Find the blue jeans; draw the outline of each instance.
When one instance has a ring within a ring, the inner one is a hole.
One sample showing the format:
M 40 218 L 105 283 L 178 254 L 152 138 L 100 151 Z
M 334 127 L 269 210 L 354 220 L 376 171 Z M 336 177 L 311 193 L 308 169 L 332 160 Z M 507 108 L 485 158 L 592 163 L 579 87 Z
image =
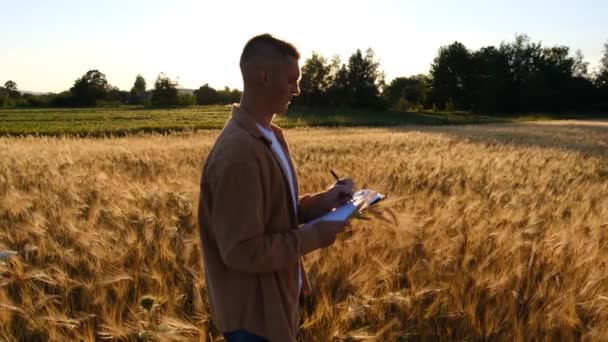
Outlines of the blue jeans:
M 262 342 L 269 341 L 264 338 L 253 334 L 245 330 L 236 330 L 229 332 L 224 332 L 223 334 L 226 342 Z

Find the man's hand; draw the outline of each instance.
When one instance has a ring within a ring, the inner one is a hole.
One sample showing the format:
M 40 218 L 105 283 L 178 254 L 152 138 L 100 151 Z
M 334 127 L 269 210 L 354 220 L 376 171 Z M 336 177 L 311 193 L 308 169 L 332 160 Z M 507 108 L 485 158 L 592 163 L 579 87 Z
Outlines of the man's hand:
M 320 221 L 313 224 L 303 228 L 304 229 L 316 229 L 321 243 L 321 248 L 327 247 L 333 244 L 336 239 L 338 234 L 344 232 L 348 225 L 348 221 Z
M 330 186 L 328 190 L 324 194 L 324 201 L 326 208 L 326 210 L 330 210 L 334 208 L 338 207 L 346 203 L 351 199 L 354 192 L 354 181 L 348 178 L 344 178 L 339 180 Z

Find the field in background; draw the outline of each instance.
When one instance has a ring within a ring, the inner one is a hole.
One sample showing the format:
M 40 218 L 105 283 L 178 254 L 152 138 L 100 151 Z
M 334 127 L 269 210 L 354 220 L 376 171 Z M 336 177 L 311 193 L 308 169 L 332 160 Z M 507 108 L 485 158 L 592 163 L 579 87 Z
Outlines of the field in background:
M 332 182 L 328 169 L 354 177 L 358 184 L 387 192 L 390 198 L 377 210 L 360 220 L 329 249 L 315 252 L 305 257 L 314 291 L 303 307 L 302 341 L 361 340 L 401 341 L 437 339 L 446 340 L 552 340 L 608 340 L 608 122 L 563 121 L 516 124 L 363 129 L 297 129 L 285 131 L 298 171 L 302 193 L 319 191 Z M 99 339 L 210 340 L 218 335 L 210 323 L 204 280 L 202 276 L 195 213 L 201 163 L 218 131 L 205 131 L 196 133 L 96 139 L 60 138 L 0 138 L 0 250 L 13 249 L 20 254 L 0 264 L 0 336 L 10 340 L 93 340 Z
M 62 109 L 0 109 L 0 135 L 20 135 L 29 134 L 52 135 L 78 135 L 95 136 L 112 135 L 117 136 L 136 133 L 160 133 L 206 129 L 221 129 L 230 114 L 230 106 L 197 106 L 182 108 L 155 109 L 132 107 L 106 108 Z M 329 126 L 389 126 L 415 124 L 424 124 L 429 125 L 475 123 L 505 121 L 498 118 L 460 113 L 454 114 L 407 113 L 386 111 L 354 110 L 312 110 L 301 108 L 292 108 L 287 118 L 277 117 L 275 122 L 285 128 Z

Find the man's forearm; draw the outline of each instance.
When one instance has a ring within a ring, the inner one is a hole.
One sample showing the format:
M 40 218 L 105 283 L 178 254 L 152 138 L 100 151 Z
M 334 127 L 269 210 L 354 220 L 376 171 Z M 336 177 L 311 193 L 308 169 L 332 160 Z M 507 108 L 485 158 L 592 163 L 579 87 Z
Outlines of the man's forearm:
M 333 208 L 329 205 L 324 192 L 314 194 L 310 195 L 305 195 L 300 198 L 298 205 L 298 218 L 300 223 L 305 223 L 310 221 L 324 214 Z
M 229 267 L 239 271 L 257 273 L 274 272 L 287 267 L 297 262 L 301 256 L 330 244 L 332 240 L 332 233 L 312 224 L 304 229 L 292 229 L 288 231 L 278 233 L 266 234 L 253 238 L 239 242 L 223 250 L 220 250 L 224 263 Z

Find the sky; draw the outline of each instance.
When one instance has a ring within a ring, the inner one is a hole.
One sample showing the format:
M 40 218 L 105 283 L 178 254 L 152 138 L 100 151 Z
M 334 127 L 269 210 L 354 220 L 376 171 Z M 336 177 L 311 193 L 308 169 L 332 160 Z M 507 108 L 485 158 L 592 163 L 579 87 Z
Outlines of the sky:
M 242 48 L 248 39 L 258 34 L 268 33 L 292 43 L 299 49 L 303 58 L 301 63 L 315 51 L 328 58 L 339 54 L 344 62 L 357 49 L 373 48 L 388 81 L 396 77 L 427 73 L 440 47 L 458 40 L 471 50 L 513 40 L 516 34 L 525 33 L 535 42 L 542 42 L 543 46 L 564 45 L 571 48 L 571 54 L 579 48 L 592 69 L 596 67 L 608 38 L 608 0 L 535 0 L 494 1 L 490 0 L 361 1 L 319 0 L 298 1 L 252 0 L 247 1 L 161 0 L 136 1 L 122 0 L 91 1 L 87 0 L 0 0 L 0 84 L 12 79 L 21 91 L 58 92 L 69 89 L 76 79 L 92 69 L 101 70 L 111 84 L 127 91 L 132 87 L 137 74 L 143 74 L 150 89 L 160 71 L 179 83 L 180 87 L 194 89 L 206 83 L 215 88 L 242 88 L 238 62 Z

